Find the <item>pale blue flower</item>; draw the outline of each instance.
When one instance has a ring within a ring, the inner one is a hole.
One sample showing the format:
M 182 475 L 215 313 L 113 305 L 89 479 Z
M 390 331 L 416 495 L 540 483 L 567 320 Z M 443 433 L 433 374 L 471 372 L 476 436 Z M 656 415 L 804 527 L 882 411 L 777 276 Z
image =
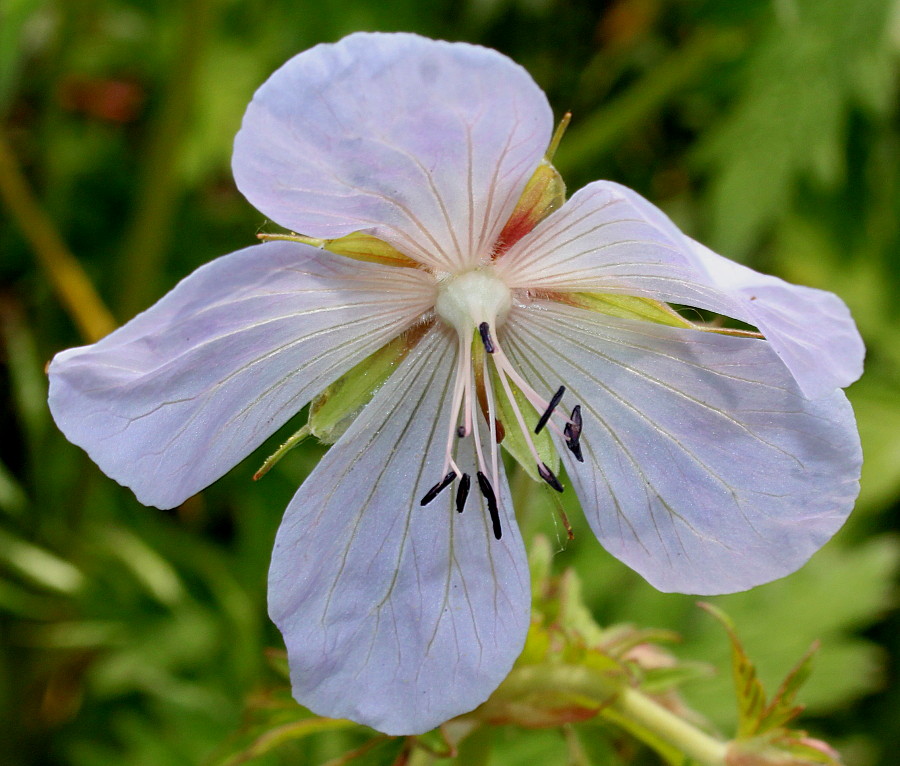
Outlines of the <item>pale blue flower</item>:
M 863 347 L 847 309 L 836 296 L 765 276 L 722 258 L 684 236 L 661 211 L 628 189 L 606 181 L 590 184 L 516 241 L 497 241 L 548 146 L 553 120 L 546 98 L 524 70 L 495 51 L 407 35 L 358 34 L 302 53 L 283 66 L 256 92 L 235 143 L 234 170 L 239 189 L 266 215 L 289 229 L 324 240 L 364 231 L 395 247 L 405 265 L 365 262 L 295 242 L 270 242 L 225 256 L 199 269 L 154 306 L 97 344 L 61 352 L 50 366 L 50 406 L 61 431 L 144 503 L 169 509 L 216 480 L 269 437 L 324 388 L 406 330 L 409 352 L 299 489 L 278 532 L 270 574 L 270 614 L 285 635 L 296 699 L 320 714 L 354 719 L 391 734 L 422 732 L 481 703 L 506 675 L 522 647 L 529 622 L 529 576 L 497 445 L 477 400 L 474 366 L 485 366 L 485 410 L 495 419 L 500 386 L 520 389 L 532 408 L 503 424 L 507 432 L 527 431 L 562 385 L 565 389 L 548 425 L 587 520 L 604 546 L 661 590 L 711 594 L 746 589 L 797 570 L 842 525 L 857 494 L 861 455 L 852 411 L 841 389 L 861 375 Z M 628 295 L 699 307 L 745 321 L 765 336 L 719 334 L 701 326 L 677 327 L 589 310 L 574 299 L 585 294 Z M 559 482 L 534 449 L 536 467 L 551 486 Z M 518 434 L 531 450 L 533 435 Z

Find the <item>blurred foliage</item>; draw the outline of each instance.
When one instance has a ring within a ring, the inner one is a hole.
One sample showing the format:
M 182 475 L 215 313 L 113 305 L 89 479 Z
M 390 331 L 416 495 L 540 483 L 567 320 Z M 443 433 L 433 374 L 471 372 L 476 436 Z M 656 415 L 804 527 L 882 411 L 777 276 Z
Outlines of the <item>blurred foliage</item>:
M 730 615 L 766 689 L 773 690 L 816 638 L 822 642 L 807 688 L 805 727 L 841 748 L 850 766 L 896 764 L 900 619 L 895 609 L 900 509 L 900 189 L 897 96 L 900 8 L 893 0 L 434 0 L 0 0 L 0 147 L 11 161 L 0 168 L 5 196 L 15 172 L 50 223 L 36 229 L 0 202 L 0 353 L 4 399 L 0 468 L 0 761 L 17 765 L 204 764 L 250 744 L 258 711 L 303 735 L 252 762 L 319 764 L 370 745 L 365 762 L 387 764 L 409 756 L 401 739 L 377 741 L 353 728 L 324 725 L 284 697 L 282 676 L 265 651 L 282 643 L 265 615 L 265 574 L 275 529 L 291 495 L 322 453 L 310 440 L 287 455 L 259 485 L 249 479 L 264 457 L 306 420 L 302 414 L 251 458 L 208 490 L 170 513 L 142 507 L 56 432 L 46 409 L 45 362 L 61 348 L 85 342 L 93 309 L 66 296 L 65 256 L 74 255 L 118 321 L 125 321 L 202 262 L 252 243 L 266 221 L 237 194 L 228 171 L 231 141 L 254 89 L 291 54 L 358 29 L 404 30 L 492 45 L 523 64 L 547 92 L 558 115 L 572 109 L 573 123 L 555 159 L 571 191 L 601 176 L 625 183 L 664 207 L 685 230 L 730 256 L 788 279 L 836 291 L 849 303 L 868 345 L 867 376 L 849 392 L 858 416 L 866 455 L 861 502 L 845 529 L 800 572 L 779 582 L 713 601 Z M 578 571 L 586 605 L 599 624 L 630 623 L 678 632 L 684 643 L 670 650 L 688 665 L 702 661 L 720 669 L 718 678 L 682 678 L 684 698 L 723 731 L 734 731 L 738 713 L 729 700 L 729 645 L 720 627 L 684 596 L 660 594 L 600 548 L 574 508 L 566 507 L 576 532 L 571 544 L 546 493 L 536 492 L 519 514 L 527 540 L 542 531 L 558 542 L 553 567 Z M 462 740 L 457 763 L 518 764 L 654 763 L 656 757 L 636 744 L 597 736 L 599 724 L 588 721 L 573 728 L 528 731 L 510 723 Z M 442 762 L 443 745 L 436 740 L 412 760 Z M 51 234 L 63 251 L 62 261 L 45 252 Z

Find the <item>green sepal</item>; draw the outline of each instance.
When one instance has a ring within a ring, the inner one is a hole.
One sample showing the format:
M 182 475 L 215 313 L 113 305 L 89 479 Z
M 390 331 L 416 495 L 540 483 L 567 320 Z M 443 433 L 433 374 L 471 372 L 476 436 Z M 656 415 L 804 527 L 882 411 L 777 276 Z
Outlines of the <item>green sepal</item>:
M 261 234 L 257 237 L 264 241 L 287 241 L 305 244 L 356 260 L 378 263 L 385 265 L 408 267 L 418 267 L 418 263 L 397 250 L 390 244 L 371 235 L 360 232 L 353 232 L 343 237 L 332 239 L 320 239 L 294 233 L 286 234 Z
M 649 298 L 623 295 L 587 292 L 567 293 L 561 300 L 574 306 L 621 318 L 641 320 L 674 327 L 698 329 L 696 325 L 683 317 L 666 304 Z
M 343 434 L 360 411 L 371 399 L 405 357 L 414 343 L 407 333 L 396 338 L 356 365 L 321 392 L 311 403 L 308 422 L 309 432 L 323 443 L 332 444 Z
M 498 239 L 493 258 L 497 257 L 534 228 L 538 223 L 564 204 L 566 197 L 566 186 L 560 174 L 548 159 L 542 159 L 526 185 L 519 199 Z

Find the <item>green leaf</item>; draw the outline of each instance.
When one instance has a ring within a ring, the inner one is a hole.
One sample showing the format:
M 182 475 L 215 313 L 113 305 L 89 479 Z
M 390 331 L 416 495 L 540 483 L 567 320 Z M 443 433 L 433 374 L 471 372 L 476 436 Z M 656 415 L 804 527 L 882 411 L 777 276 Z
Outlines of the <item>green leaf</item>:
M 843 0 L 794 0 L 790 22 L 771 14 L 769 26 L 749 56 L 743 72 L 743 88 L 733 108 L 716 129 L 705 136 L 697 152 L 697 159 L 714 173 L 711 189 L 713 248 L 733 257 L 746 254 L 792 201 L 798 181 L 809 177 L 823 185 L 832 185 L 843 178 L 846 123 L 852 104 L 863 97 L 870 103 L 885 101 L 871 93 L 873 78 L 859 76 L 874 50 L 888 50 L 891 42 L 885 30 L 890 4 L 877 0 L 848 3 Z M 890 77 L 878 86 L 893 92 Z
M 755 665 L 748 657 L 737 635 L 734 624 L 722 610 L 708 603 L 698 604 L 711 614 L 725 627 L 731 644 L 732 658 L 732 671 L 738 706 L 738 738 L 749 738 L 758 732 L 760 722 L 765 706 L 765 692 L 757 676 Z
M 307 717 L 274 726 L 263 731 L 256 736 L 250 744 L 213 762 L 213 766 L 235 766 L 260 757 L 288 743 L 303 739 L 312 735 L 335 730 L 346 729 L 357 726 L 350 721 L 313 717 Z

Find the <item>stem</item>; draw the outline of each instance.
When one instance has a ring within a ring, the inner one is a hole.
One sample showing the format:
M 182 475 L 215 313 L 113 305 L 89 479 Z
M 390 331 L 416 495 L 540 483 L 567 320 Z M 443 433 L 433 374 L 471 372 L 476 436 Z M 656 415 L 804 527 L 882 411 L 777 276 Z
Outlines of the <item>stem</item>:
M 724 766 L 726 760 L 727 744 L 712 737 L 662 706 L 651 698 L 638 690 L 630 687 L 623 687 L 620 692 L 613 706 L 626 717 L 642 725 L 689 757 L 705 766 Z
M 77 260 L 64 243 L 53 222 L 38 202 L 23 174 L 1 130 L 0 133 L 0 197 L 21 230 L 59 299 L 78 327 L 83 337 L 93 343 L 116 328 L 116 322 L 102 301 Z
M 629 686 L 621 679 L 585 666 L 562 664 L 529 666 L 515 669 L 485 706 L 488 719 L 495 704 L 501 712 L 507 700 L 518 700 L 545 693 L 561 694 L 581 699 L 583 704 L 597 706 L 597 713 L 651 745 L 654 740 L 678 751 L 704 766 L 726 766 L 727 743 L 714 738 L 687 721 L 679 717 L 639 690 Z M 639 737 L 642 729 L 649 736 Z

